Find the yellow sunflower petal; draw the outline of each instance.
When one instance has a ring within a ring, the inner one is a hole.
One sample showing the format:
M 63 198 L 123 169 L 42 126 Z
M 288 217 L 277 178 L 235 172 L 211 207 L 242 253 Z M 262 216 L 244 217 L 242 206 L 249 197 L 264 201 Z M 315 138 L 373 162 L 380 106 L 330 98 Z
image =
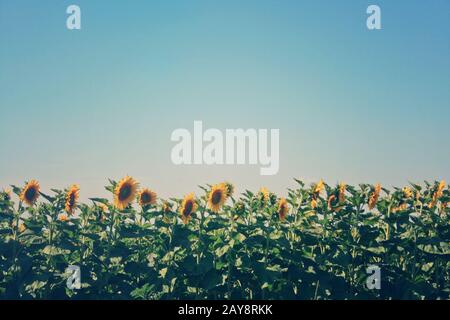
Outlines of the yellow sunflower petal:
M 283 221 L 286 219 L 289 209 L 289 207 L 286 199 L 285 198 L 281 198 L 279 201 L 278 206 L 278 214 L 281 221 Z

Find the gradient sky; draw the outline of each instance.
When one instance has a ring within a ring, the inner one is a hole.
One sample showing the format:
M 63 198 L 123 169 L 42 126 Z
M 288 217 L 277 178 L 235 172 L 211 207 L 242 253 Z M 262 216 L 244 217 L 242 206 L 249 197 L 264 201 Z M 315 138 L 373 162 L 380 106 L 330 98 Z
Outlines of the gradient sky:
M 34 178 L 39 180 L 43 189 L 63 188 L 73 183 L 81 184 L 81 197 L 105 196 L 104 186 L 108 178 L 118 179 L 128 173 L 163 196 L 180 196 L 189 191 L 198 191 L 196 185 L 231 180 L 240 191 L 246 188 L 256 189 L 263 185 L 282 194 L 294 184 L 294 177 L 310 182 L 323 178 L 332 185 L 338 181 L 380 183 L 387 187 L 419 181 L 450 178 L 450 2 L 446 0 L 420 1 L 318 1 L 282 0 L 160 1 L 48 0 L 42 1 L 0 0 L 0 188 Z M 176 128 L 193 129 L 193 120 L 202 120 L 205 128 L 280 128 L 280 170 L 277 176 L 259 176 L 259 166 L 175 166 L 170 161 L 171 133 Z M 369 4 L 378 4 L 382 11 L 382 31 L 369 31 L 366 27 L 366 9 Z M 71 4 L 80 5 L 82 14 L 82 31 L 66 30 L 66 7 Z

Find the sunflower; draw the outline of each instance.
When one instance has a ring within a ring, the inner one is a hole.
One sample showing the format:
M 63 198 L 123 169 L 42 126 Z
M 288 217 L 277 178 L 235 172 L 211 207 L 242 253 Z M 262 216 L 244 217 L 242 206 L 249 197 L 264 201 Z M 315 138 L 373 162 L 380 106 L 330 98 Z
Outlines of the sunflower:
M 441 196 L 442 198 L 443 192 L 444 187 L 445 189 L 445 182 L 446 181 L 442 180 L 437 187 L 436 191 L 434 192 L 432 200 L 430 204 L 429 205 L 430 208 L 432 208 L 436 205 L 437 201 Z
M 168 213 L 172 211 L 172 203 L 171 205 L 168 201 L 164 201 L 162 207 L 162 211 L 166 213 Z
M 225 183 L 221 183 L 213 186 L 212 187 L 210 192 L 209 192 L 207 204 L 210 209 L 214 212 L 217 213 L 223 205 L 227 199 L 228 190 L 226 185 Z
M 340 203 L 344 203 L 345 201 L 346 184 L 341 182 L 339 185 L 339 197 L 338 195 L 339 201 Z
M 107 204 L 103 203 L 97 203 L 97 208 L 99 209 L 97 214 L 97 218 L 102 222 L 106 221 L 106 216 L 109 212 L 109 208 Z
M 443 195 L 443 191 L 445 187 L 445 183 L 446 184 L 444 180 L 442 180 L 439 185 L 438 188 L 438 197 L 441 197 Z
M 286 219 L 289 209 L 289 207 L 286 199 L 285 198 L 281 198 L 279 201 L 278 206 L 278 214 L 281 221 L 283 221 Z
M 180 211 L 182 220 L 186 224 L 189 220 L 191 217 L 192 213 L 193 213 L 197 210 L 197 206 L 194 193 L 189 193 L 191 194 L 186 195 L 182 201 L 179 211 Z
M 58 218 L 59 221 L 63 222 L 67 222 L 69 219 L 68 215 L 66 214 L 61 214 Z
M 411 188 L 407 187 L 404 187 L 402 190 L 403 194 L 405 198 L 411 198 L 413 195 L 413 190 L 412 192 Z
M 261 199 L 264 202 L 268 202 L 269 200 L 269 191 L 266 187 L 262 187 L 259 191 Z
M 5 189 L 2 191 L 3 199 L 6 201 L 10 201 L 12 197 L 12 193 L 10 189 Z
M 227 190 L 226 195 L 227 197 L 231 197 L 233 195 L 234 191 L 234 185 L 228 182 L 225 182 L 226 190 Z
M 156 193 L 151 190 L 146 188 L 139 192 L 138 197 L 139 203 L 142 207 L 150 205 L 154 205 L 156 203 L 157 195 Z
M 65 210 L 70 214 L 73 214 L 73 212 L 75 209 L 79 195 L 79 190 L 80 190 L 79 186 L 74 184 L 74 185 L 71 186 L 66 194 Z
M 377 185 L 376 183 L 374 190 L 369 199 L 368 206 L 369 204 L 369 209 L 371 210 L 375 207 L 378 200 L 381 189 L 381 185 L 378 183 Z
M 311 201 L 311 206 L 313 209 L 317 208 L 317 204 L 318 204 L 316 199 L 313 198 Z
M 130 176 L 126 176 L 118 182 L 114 190 L 114 205 L 120 210 L 125 209 L 133 200 L 136 196 L 137 191 L 139 183 Z
M 316 194 L 320 194 L 321 192 L 324 188 L 324 182 L 322 179 L 315 185 L 314 189 L 314 193 Z
M 39 196 L 39 192 L 40 188 L 38 181 L 34 180 L 30 180 L 23 189 L 20 195 L 20 200 L 31 206 L 34 204 Z
M 328 210 L 332 210 L 333 209 L 333 205 L 336 199 L 336 196 L 335 195 L 331 195 L 328 199 L 327 206 L 328 206 Z

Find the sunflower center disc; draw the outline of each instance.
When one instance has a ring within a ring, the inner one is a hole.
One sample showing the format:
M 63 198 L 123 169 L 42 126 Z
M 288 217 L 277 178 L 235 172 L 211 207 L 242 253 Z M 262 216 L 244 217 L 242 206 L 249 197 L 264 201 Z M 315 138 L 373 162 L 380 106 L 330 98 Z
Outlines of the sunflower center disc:
M 30 188 L 26 191 L 25 195 L 26 199 L 31 200 L 29 201 L 33 200 L 36 194 L 36 190 L 34 188 Z
M 150 200 L 150 195 L 146 193 L 145 193 L 143 194 L 142 195 L 142 202 L 146 203 L 150 202 L 151 198 Z
M 221 192 L 219 191 L 217 191 L 213 193 L 212 198 L 212 203 L 214 204 L 218 204 L 220 202 L 221 198 Z
M 125 186 L 120 190 L 119 197 L 120 200 L 124 200 L 128 198 L 131 194 L 131 186 L 127 185 Z
M 193 203 L 190 201 L 186 203 L 185 206 L 184 211 L 183 209 L 183 214 L 186 216 L 190 215 L 191 211 L 193 207 Z

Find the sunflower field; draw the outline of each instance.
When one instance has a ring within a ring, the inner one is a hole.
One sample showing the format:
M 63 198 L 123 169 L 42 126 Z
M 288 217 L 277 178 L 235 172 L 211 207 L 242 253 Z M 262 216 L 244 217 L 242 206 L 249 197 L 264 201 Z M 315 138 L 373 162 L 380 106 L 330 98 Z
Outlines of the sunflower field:
M 0 299 L 450 299 L 450 267 L 449 188 L 443 181 L 386 190 L 379 185 L 328 185 L 322 181 L 309 186 L 296 179 L 296 187 L 288 190 L 286 198 L 281 198 L 263 187 L 257 192 L 247 191 L 236 197 L 231 183 L 202 186 L 199 194 L 190 193 L 182 198 L 159 199 L 154 191 L 140 187 L 137 181 L 128 176 L 118 181 L 110 181 L 106 189 L 112 193 L 110 199 L 92 198 L 86 203 L 79 203 L 79 187 L 74 185 L 64 190 L 51 189 L 49 194 L 42 192 L 38 181 L 33 180 L 0 192 Z M 68 266 L 80 267 L 81 288 L 72 289 L 66 284 L 69 277 Z M 374 265 L 380 268 L 379 289 L 367 286 L 368 267 Z

